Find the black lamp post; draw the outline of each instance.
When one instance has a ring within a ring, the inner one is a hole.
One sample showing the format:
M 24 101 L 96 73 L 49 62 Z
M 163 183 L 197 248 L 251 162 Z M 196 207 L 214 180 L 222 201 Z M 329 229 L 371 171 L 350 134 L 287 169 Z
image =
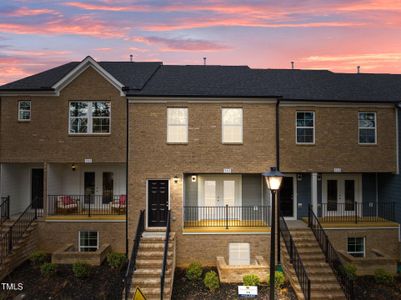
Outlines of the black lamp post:
M 270 300 L 274 300 L 275 294 L 275 242 L 276 236 L 275 238 L 276 232 L 276 212 L 277 192 L 280 188 L 281 184 L 284 174 L 278 171 L 276 167 L 271 167 L 270 172 L 266 172 L 261 175 L 265 177 L 265 179 L 268 187 L 271 191 L 273 195 L 272 204 L 272 209 L 271 232 L 271 238 L 270 261 Z

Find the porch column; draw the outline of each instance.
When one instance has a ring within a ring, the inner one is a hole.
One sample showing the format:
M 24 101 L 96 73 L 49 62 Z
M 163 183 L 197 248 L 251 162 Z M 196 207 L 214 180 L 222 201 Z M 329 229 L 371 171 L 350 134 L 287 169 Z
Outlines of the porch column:
M 317 214 L 317 180 L 318 174 L 316 173 L 311 173 L 311 202 L 313 210 L 314 213 Z

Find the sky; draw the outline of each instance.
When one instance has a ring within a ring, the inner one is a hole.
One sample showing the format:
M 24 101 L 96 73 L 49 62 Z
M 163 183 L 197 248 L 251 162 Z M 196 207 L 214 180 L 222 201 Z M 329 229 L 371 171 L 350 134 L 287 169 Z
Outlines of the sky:
M 337 72 L 356 72 L 357 66 L 361 66 L 361 73 L 401 73 L 401 0 L 229 0 L 173 0 L 169 1 L 153 0 L 92 0 L 88 1 L 70 0 L 0 0 L 0 84 L 13 81 L 70 61 L 80 61 L 88 55 L 99 61 L 128 61 L 131 53 L 135 61 L 161 61 L 165 64 L 203 64 L 203 57 L 207 57 L 207 64 L 220 65 L 248 65 L 254 68 L 290 68 L 292 60 L 298 69 L 327 69 Z

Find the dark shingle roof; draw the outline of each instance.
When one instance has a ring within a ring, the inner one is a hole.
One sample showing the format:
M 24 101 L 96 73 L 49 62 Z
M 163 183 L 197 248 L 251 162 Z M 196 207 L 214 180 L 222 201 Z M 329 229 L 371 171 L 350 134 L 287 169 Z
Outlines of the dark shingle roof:
M 99 62 L 99 65 L 102 67 L 121 83 L 125 86 L 134 90 L 142 88 L 146 82 L 162 63 L 158 62 Z M 47 90 L 49 89 L 77 66 L 80 62 L 71 62 L 60 66 L 22 79 L 2 86 L 0 86 L 0 90 L 41 90 L 39 89 Z
M 325 70 L 258 69 L 252 69 L 247 66 L 235 66 L 163 65 L 159 62 L 98 62 L 101 66 L 127 88 L 127 95 L 134 96 L 221 97 L 281 97 L 286 100 L 337 101 L 362 102 L 401 102 L 401 74 L 357 74 L 335 73 Z M 80 62 L 72 62 L 20 80 L 1 86 L 0 91 L 21 90 L 44 90 L 48 89 L 70 72 Z

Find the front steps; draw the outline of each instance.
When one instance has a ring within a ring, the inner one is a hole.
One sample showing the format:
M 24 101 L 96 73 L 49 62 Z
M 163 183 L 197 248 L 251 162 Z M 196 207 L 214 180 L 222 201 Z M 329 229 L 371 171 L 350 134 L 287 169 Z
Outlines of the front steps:
M 309 228 L 305 227 L 306 228 L 296 228 L 290 229 L 290 231 L 294 241 L 311 283 L 311 299 L 316 300 L 324 300 L 328 299 L 339 300 L 345 300 L 346 298 L 343 291 L 336 278 L 330 266 L 326 263 L 324 255 L 313 233 Z M 282 257 L 283 265 L 298 298 L 301 300 L 305 299 L 298 281 L 297 276 L 293 267 L 290 263 L 290 259 L 287 251 L 282 251 Z M 284 242 L 282 240 L 281 247 L 286 250 Z
M 32 252 L 36 250 L 37 244 L 37 239 L 36 234 L 37 222 L 33 221 L 22 236 L 20 240 L 14 245 L 11 253 L 7 256 L 2 264 L 0 264 L 0 281 L 2 280 L 24 261 L 29 258 Z M 12 220 L 4 222 L 1 227 L 0 237 L 2 237 L 9 229 L 14 222 Z M 0 247 L 4 247 L 3 243 L 0 243 Z
M 160 278 L 163 260 L 164 248 L 165 232 L 153 232 L 145 231 L 140 242 L 136 263 L 136 269 L 133 274 L 133 279 L 130 292 L 132 296 L 135 291 L 136 287 L 139 287 L 147 299 L 150 300 L 156 299 L 160 300 Z M 175 233 L 171 232 L 170 236 L 167 259 L 167 264 L 165 277 L 164 294 L 164 299 L 168 300 L 171 299 L 175 267 Z

